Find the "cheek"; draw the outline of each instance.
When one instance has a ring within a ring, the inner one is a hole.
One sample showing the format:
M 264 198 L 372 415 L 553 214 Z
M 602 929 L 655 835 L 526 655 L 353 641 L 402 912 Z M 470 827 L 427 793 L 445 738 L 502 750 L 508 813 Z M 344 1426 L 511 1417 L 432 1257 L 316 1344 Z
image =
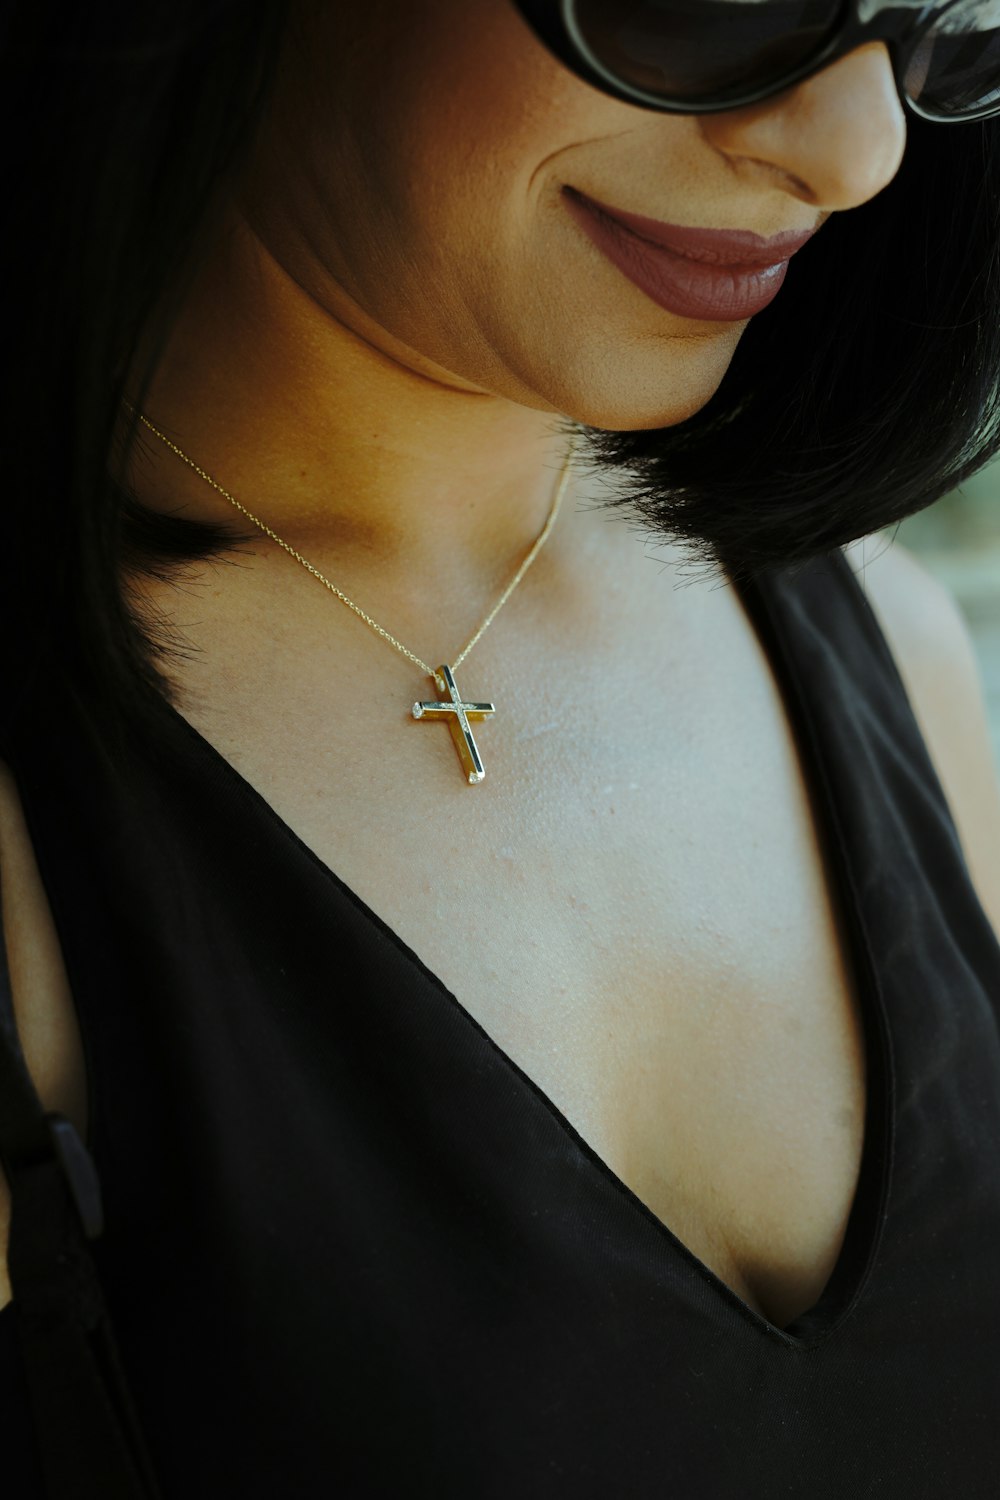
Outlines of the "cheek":
M 312 47 L 310 99 L 301 117 L 313 121 L 306 147 L 312 177 L 325 203 L 337 277 L 365 304 L 383 305 L 392 287 L 417 275 L 454 284 L 466 273 L 480 278 L 479 262 L 503 241 L 512 247 L 525 240 L 540 195 L 553 191 L 544 167 L 579 140 L 603 134 L 618 107 L 571 77 L 536 41 L 507 0 L 409 0 L 406 5 L 374 0 L 375 19 L 364 29 L 329 19 L 321 43 Z
M 328 269 L 366 314 L 397 341 L 465 381 L 528 406 L 566 413 L 596 426 L 635 427 L 681 420 L 705 402 L 721 379 L 740 333 L 732 324 L 705 332 L 661 314 L 597 260 L 564 208 L 559 186 L 565 181 L 605 196 L 620 190 L 632 208 L 652 207 L 671 198 L 670 178 L 689 179 L 704 163 L 695 122 L 664 123 L 605 97 L 570 75 L 521 27 L 512 6 L 492 0 L 424 1 L 412 28 L 380 30 L 381 46 L 354 48 L 351 67 L 326 88 L 328 116 L 314 157 L 327 213 Z
M 348 128 L 360 177 L 357 202 L 375 224 L 385 249 L 392 241 L 405 248 L 405 259 L 438 263 L 446 245 L 455 270 L 478 242 L 522 235 L 544 183 L 544 165 L 579 139 L 602 132 L 605 100 L 593 90 L 583 89 L 530 35 L 506 0 L 464 0 L 458 5 L 432 6 L 418 28 L 412 47 L 384 50 L 361 93 L 355 88 Z

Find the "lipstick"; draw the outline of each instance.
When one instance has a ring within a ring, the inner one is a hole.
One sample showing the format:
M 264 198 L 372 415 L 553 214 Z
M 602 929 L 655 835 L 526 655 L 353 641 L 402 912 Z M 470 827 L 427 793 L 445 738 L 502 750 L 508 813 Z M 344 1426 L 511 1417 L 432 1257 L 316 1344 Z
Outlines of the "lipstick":
M 569 211 L 581 229 L 615 267 L 658 305 L 679 316 L 706 321 L 744 321 L 771 303 L 783 283 L 790 256 L 808 240 L 814 231 L 791 233 L 765 238 L 745 230 L 715 230 L 668 224 L 597 203 L 576 190 L 566 187 L 562 191 Z

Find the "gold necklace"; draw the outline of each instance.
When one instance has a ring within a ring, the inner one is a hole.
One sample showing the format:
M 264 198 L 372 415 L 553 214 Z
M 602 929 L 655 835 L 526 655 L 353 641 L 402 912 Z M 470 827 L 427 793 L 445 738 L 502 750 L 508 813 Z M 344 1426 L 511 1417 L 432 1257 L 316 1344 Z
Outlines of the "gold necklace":
M 391 646 L 424 671 L 433 682 L 438 695 L 436 700 L 414 702 L 411 712 L 415 720 L 444 721 L 448 724 L 468 783 L 477 784 L 484 780 L 485 772 L 470 724 L 493 715 L 496 709 L 492 702 L 463 701 L 453 673 L 463 663 L 527 573 L 547 540 L 554 526 L 567 485 L 576 439 L 572 439 L 558 478 L 549 512 L 543 528 L 496 603 L 452 662 L 433 669 L 387 631 L 295 549 L 226 489 L 130 403 L 124 402 L 126 406 L 147 429 L 202 479 L 226 499 L 264 534 L 282 548 Z

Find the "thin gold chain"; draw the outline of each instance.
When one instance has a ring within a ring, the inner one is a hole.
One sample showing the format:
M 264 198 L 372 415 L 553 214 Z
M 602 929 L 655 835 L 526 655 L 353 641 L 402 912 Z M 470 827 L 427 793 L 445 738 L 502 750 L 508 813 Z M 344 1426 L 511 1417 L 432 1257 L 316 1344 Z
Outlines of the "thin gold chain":
M 219 493 L 260 530 L 300 564 L 384 640 L 431 677 L 435 676 L 434 670 L 387 631 L 303 556 L 226 489 L 130 403 L 126 402 L 128 408 L 146 428 L 203 480 Z M 449 663 L 453 671 L 460 666 L 491 624 L 529 570 L 553 529 L 569 479 L 571 461 L 576 443 L 575 436 L 571 441 L 559 476 L 546 522 L 535 541 L 496 603 L 483 620 L 457 657 Z

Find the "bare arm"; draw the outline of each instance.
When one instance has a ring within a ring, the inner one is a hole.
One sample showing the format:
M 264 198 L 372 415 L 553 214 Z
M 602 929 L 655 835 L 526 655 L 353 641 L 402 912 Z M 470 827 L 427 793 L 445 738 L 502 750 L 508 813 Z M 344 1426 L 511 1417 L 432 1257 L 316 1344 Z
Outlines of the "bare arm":
M 85 1075 L 80 1037 L 56 932 L 29 839 L 15 783 L 8 769 L 0 762 L 0 872 L 3 900 L 3 936 L 6 945 L 19 1033 L 29 1068 L 45 1108 L 67 1114 L 83 1137 L 86 1120 Z M 10 1203 L 8 1183 L 0 1169 L 0 1308 L 10 1300 L 11 1291 L 6 1264 Z
M 904 547 L 879 540 L 852 547 L 847 553 L 889 642 L 953 814 L 977 893 L 995 929 L 1000 935 L 1000 787 L 990 738 L 978 666 L 968 628 L 953 598 Z

